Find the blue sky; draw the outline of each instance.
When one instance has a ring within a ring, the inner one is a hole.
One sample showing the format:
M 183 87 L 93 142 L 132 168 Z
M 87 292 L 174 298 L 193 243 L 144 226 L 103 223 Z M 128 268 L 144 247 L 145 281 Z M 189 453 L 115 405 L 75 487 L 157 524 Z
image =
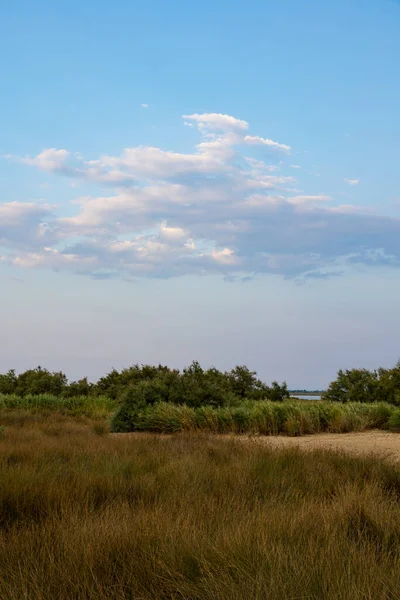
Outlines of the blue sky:
M 205 1 L 200 4 L 174 1 L 5 1 L 0 8 L 0 38 L 2 89 L 0 99 L 0 239 L 1 331 L 6 342 L 0 349 L 0 370 L 40 365 L 64 370 L 71 379 L 87 374 L 94 379 L 109 369 L 137 362 L 166 363 L 179 368 L 195 359 L 225 369 L 245 362 L 266 379 L 286 379 L 291 387 L 319 387 L 328 384 L 339 367 L 392 365 L 399 355 L 400 227 L 399 111 L 400 3 L 393 0 L 286 1 Z

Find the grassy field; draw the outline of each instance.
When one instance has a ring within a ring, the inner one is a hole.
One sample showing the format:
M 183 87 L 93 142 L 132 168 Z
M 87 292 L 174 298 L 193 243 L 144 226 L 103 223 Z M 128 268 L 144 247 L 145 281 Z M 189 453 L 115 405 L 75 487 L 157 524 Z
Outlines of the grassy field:
M 69 398 L 65 398 L 49 394 L 40 394 L 21 396 L 14 394 L 0 394 L 0 411 L 6 409 L 18 409 L 41 412 L 59 412 L 63 414 L 68 414 L 72 416 L 85 416 L 91 418 L 108 418 L 117 406 L 116 402 L 106 396 L 76 396 Z
M 105 421 L 50 413 L 45 416 L 30 411 L 3 409 L 0 413 L 3 430 L 0 436 L 0 598 L 6 600 L 148 600 L 234 600 L 265 599 L 394 600 L 400 598 L 400 469 L 377 458 L 358 458 L 320 451 L 305 454 L 297 450 L 273 450 L 250 443 L 246 444 L 197 433 L 184 433 L 169 437 L 108 435 Z

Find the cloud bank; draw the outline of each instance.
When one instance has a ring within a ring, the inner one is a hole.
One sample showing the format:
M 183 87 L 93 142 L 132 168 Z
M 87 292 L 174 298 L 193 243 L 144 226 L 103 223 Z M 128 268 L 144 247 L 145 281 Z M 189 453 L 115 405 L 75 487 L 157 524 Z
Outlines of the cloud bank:
M 291 176 L 284 175 L 282 164 L 290 157 L 291 147 L 287 144 L 249 133 L 249 123 L 229 115 L 208 113 L 183 116 L 183 123 L 197 129 L 199 140 L 192 152 L 182 153 L 149 146 L 127 147 L 119 156 L 103 155 L 94 159 L 86 159 L 65 149 L 48 148 L 33 156 L 18 159 L 25 165 L 50 173 L 101 186 L 102 196 L 72 198 L 67 217 L 60 215 L 59 208 L 46 204 L 22 202 L 7 202 L 0 204 L 0 261 L 28 268 L 43 267 L 70 271 L 94 277 L 168 277 L 196 274 L 220 273 L 230 279 L 237 277 L 246 279 L 260 273 L 274 273 L 289 277 L 323 277 L 336 274 L 352 263 L 399 266 L 400 262 L 400 219 L 364 213 L 356 206 L 338 204 L 326 193 L 311 194 L 299 189 L 299 182 Z M 355 185 L 359 180 L 347 180 L 348 184 Z M 287 169 L 298 167 L 287 163 Z

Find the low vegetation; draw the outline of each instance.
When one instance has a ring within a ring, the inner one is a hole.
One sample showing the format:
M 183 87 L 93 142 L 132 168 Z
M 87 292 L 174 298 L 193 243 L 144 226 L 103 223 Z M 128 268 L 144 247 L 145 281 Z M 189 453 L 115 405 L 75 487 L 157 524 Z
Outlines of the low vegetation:
M 204 370 L 196 361 L 181 371 L 162 366 L 135 365 L 120 372 L 114 369 L 95 383 L 90 383 L 85 379 L 70 383 L 62 372 L 50 372 L 40 367 L 17 375 L 13 370 L 0 376 L 0 408 L 42 411 L 57 411 L 64 414 L 94 418 L 110 417 L 113 432 L 146 431 L 168 432 L 201 430 L 224 433 L 284 434 L 297 435 L 327 431 L 347 432 L 373 428 L 400 430 L 400 361 L 393 369 L 379 369 L 373 372 L 357 369 L 339 372 L 336 380 L 332 382 L 320 401 L 305 401 L 290 399 L 286 383 L 273 382 L 269 385 L 259 379 L 256 373 L 243 366 L 238 366 L 228 372 L 221 372 L 214 368 Z
M 10 412 L 22 415 L 42 417 L 49 417 L 53 414 L 64 416 L 86 417 L 100 421 L 99 427 L 111 426 L 113 432 L 147 431 L 170 433 L 181 431 L 200 431 L 216 433 L 241 433 L 267 435 L 300 435 L 327 432 L 341 433 L 375 428 L 400 432 L 400 409 L 390 404 L 331 403 L 318 401 L 288 400 L 282 402 L 262 401 L 246 401 L 236 406 L 226 407 L 201 406 L 196 408 L 172 403 L 159 402 L 138 408 L 134 398 L 130 404 L 128 397 L 122 403 L 104 396 L 80 396 L 65 398 L 44 394 L 22 396 L 8 395 L 0 395 L 0 431 L 4 420 Z
M 4 433 L 0 441 L 0 598 L 7 600 L 129 600 L 229 600 L 306 598 L 312 600 L 394 600 L 400 597 L 398 570 L 400 559 L 400 469 L 380 459 L 371 457 L 358 458 L 323 451 L 271 450 L 268 446 L 191 433 L 167 437 L 145 435 L 132 436 L 109 436 L 103 422 L 52 413 L 45 417 L 25 411 L 3 410 Z
M 75 416 L 84 416 L 92 418 L 108 418 L 115 411 L 118 406 L 117 402 L 107 396 L 77 396 L 69 397 L 57 396 L 47 393 L 40 394 L 28 394 L 24 396 L 13 394 L 0 394 L 0 423 L 1 421 L 1 415 L 4 414 L 4 410 L 17 409 L 34 412 L 47 413 L 59 412 L 61 414 Z
M 112 430 L 116 432 L 147 431 L 170 433 L 185 431 L 201 431 L 217 433 L 240 433 L 270 435 L 284 434 L 291 435 L 300 435 L 327 432 L 342 433 L 376 428 L 400 431 L 400 409 L 392 405 L 383 403 L 362 404 L 356 403 L 346 404 L 304 400 L 277 402 L 265 401 L 261 402 L 249 401 L 233 407 L 215 407 L 206 406 L 195 408 L 160 402 L 153 405 L 138 406 L 135 399 L 126 398 L 114 415 L 111 424 Z

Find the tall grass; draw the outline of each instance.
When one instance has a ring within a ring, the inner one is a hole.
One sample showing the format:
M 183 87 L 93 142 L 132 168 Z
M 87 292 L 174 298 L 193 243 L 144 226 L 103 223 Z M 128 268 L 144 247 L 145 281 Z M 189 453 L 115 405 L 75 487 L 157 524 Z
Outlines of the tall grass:
M 326 431 L 339 432 L 361 431 L 366 429 L 377 428 L 386 429 L 400 427 L 400 410 L 392 405 L 381 403 L 370 404 L 350 403 L 346 404 L 316 401 L 299 401 L 269 402 L 245 402 L 239 406 L 215 408 L 209 407 L 194 408 L 166 403 L 159 403 L 138 412 L 123 412 L 128 415 L 126 424 L 121 422 L 120 411 L 115 414 L 112 427 L 114 431 L 127 430 L 150 431 L 167 433 L 199 430 L 218 433 L 244 433 L 268 435 L 284 434 L 297 435 L 317 433 Z
M 245 433 L 267 435 L 285 434 L 290 435 L 299 435 L 324 432 L 347 432 L 375 428 L 400 431 L 400 408 L 384 403 L 363 404 L 359 403 L 338 403 L 317 401 L 289 400 L 281 402 L 261 401 L 245 401 L 237 406 L 215 408 L 207 406 L 196 408 L 169 403 L 158 403 L 140 411 L 128 410 L 117 401 L 107 396 L 81 396 L 66 398 L 45 394 L 20 396 L 0 394 L 0 411 L 18 409 L 28 413 L 48 413 L 57 412 L 66 415 L 108 420 L 113 414 L 112 427 L 114 431 L 150 431 L 168 433 L 199 430 L 220 433 Z
M 57 411 L 74 416 L 80 415 L 92 418 L 100 418 L 108 416 L 116 409 L 117 405 L 116 401 L 106 396 L 80 396 L 65 398 L 49 394 L 41 394 L 21 396 L 13 394 L 8 395 L 4 394 L 0 394 L 0 409 L 19 409 L 32 411 Z
M 400 597 L 399 565 L 400 561 L 400 469 L 376 458 L 354 458 L 336 453 L 281 450 L 199 434 L 184 434 L 167 438 L 148 435 L 135 437 L 98 435 L 93 427 L 97 422 L 85 424 L 55 413 L 44 420 L 35 414 L 17 427 L 10 411 L 5 420 L 5 435 L 0 441 L 0 598 L 6 600 L 154 600 L 232 600 L 265 599 L 284 600 L 304 598 L 316 600 L 394 600 Z

